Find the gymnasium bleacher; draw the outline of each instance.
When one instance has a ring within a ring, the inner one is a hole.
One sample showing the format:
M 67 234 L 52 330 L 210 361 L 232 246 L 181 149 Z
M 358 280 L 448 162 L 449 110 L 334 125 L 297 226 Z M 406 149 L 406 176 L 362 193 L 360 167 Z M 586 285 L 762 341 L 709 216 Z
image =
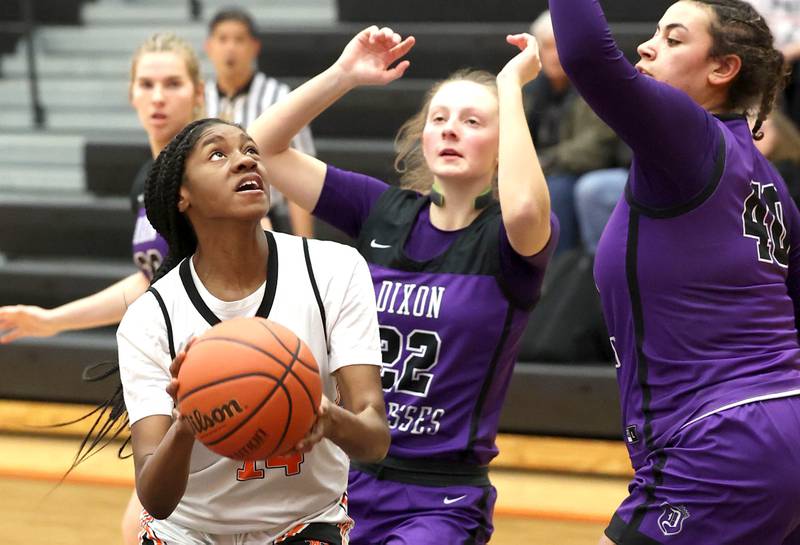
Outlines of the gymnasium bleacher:
M 0 14 L 0 40 L 0 119 L 0 300 L 0 304 L 33 304 L 52 307 L 104 288 L 134 270 L 129 254 L 133 220 L 127 198 L 134 173 L 149 153 L 144 135 L 127 100 L 130 54 L 146 36 L 157 30 L 173 30 L 201 50 L 207 17 L 230 0 L 202 0 L 200 20 L 190 18 L 191 2 L 148 0 L 36 0 L 35 56 L 46 126 L 36 129 L 31 110 L 26 46 L 18 22 L 22 11 L 11 9 Z M 412 65 L 405 78 L 386 87 L 355 90 L 323 115 L 312 125 L 320 159 L 392 181 L 392 136 L 401 123 L 415 112 L 432 81 L 459 67 L 470 66 L 497 71 L 513 51 L 502 39 L 508 33 L 523 31 L 546 5 L 546 1 L 417 0 L 394 3 L 365 0 L 248 0 L 235 3 L 251 11 L 259 24 L 263 48 L 260 64 L 263 71 L 295 85 L 329 65 L 354 33 L 368 22 L 390 24 L 402 33 L 416 35 L 418 43 L 411 55 Z M 620 422 L 613 365 L 607 362 L 537 363 L 522 351 L 500 425 L 505 432 L 619 439 Z M 111 383 L 83 383 L 80 374 L 86 364 L 115 359 L 113 327 L 43 339 L 24 339 L 0 348 L 0 399 L 95 403 L 110 394 Z M 604 3 L 620 46 L 632 58 L 637 44 L 652 32 L 652 23 L 668 4 L 662 1 L 608 0 Z M 344 236 L 320 225 L 320 236 L 342 240 Z

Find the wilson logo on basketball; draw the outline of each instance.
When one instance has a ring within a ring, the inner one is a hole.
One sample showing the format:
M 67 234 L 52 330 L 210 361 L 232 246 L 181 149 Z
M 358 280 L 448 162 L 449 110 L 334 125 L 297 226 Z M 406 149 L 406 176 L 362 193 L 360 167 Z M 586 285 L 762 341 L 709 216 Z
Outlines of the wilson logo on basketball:
M 191 413 L 186 416 L 196 435 L 212 429 L 238 414 L 245 412 L 235 398 L 228 402 L 220 406 L 215 408 L 210 413 L 205 414 L 196 409 Z

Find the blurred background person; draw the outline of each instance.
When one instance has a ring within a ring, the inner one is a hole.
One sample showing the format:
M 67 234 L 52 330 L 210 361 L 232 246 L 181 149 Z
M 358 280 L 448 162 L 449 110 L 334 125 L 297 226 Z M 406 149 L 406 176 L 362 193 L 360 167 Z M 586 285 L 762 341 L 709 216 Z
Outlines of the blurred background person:
M 775 47 L 783 53 L 787 62 L 792 68 L 791 80 L 786 87 L 784 95 L 785 99 L 784 109 L 795 124 L 800 126 L 800 0 L 748 0 L 765 19 L 771 30 L 775 41 Z
M 779 111 L 774 111 L 762 126 L 764 138 L 755 142 L 756 146 L 766 158 L 772 162 L 785 181 L 795 202 L 800 206 L 800 131 L 790 119 Z
M 290 92 L 288 85 L 257 70 L 257 60 L 262 47 L 251 15 L 239 7 L 222 8 L 210 19 L 205 47 L 206 53 L 214 68 L 214 77 L 208 79 L 205 86 L 205 94 L 207 115 L 236 123 L 246 128 L 268 107 Z M 308 237 L 313 236 L 313 218 L 301 208 L 289 202 L 277 190 L 271 189 L 272 204 L 269 217 L 275 229 Z M 306 154 L 316 155 L 310 128 L 305 127 L 292 142 L 292 147 Z

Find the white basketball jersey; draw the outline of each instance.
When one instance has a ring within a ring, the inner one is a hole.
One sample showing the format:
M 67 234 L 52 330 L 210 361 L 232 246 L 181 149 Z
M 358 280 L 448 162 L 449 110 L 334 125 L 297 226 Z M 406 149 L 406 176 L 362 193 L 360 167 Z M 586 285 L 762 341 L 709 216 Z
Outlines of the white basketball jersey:
M 175 352 L 191 337 L 201 335 L 218 319 L 259 315 L 286 326 L 309 345 L 318 363 L 326 397 L 337 400 L 334 372 L 342 366 L 357 364 L 382 364 L 373 287 L 366 263 L 353 248 L 331 242 L 308 240 L 311 266 L 324 309 L 327 331 L 323 331 L 323 322 L 306 263 L 301 237 L 267 232 L 269 247 L 268 277 L 263 287 L 244 299 L 227 303 L 215 298 L 202 286 L 188 258 L 154 284 L 168 314 Z M 186 492 L 168 521 L 207 533 L 220 534 L 266 531 L 277 536 L 301 521 L 337 523 L 347 521 L 347 512 L 338 503 L 346 488 L 349 461 L 344 451 L 325 438 L 301 459 L 274 458 L 246 463 L 221 457 L 196 441 L 193 449 Z M 165 389 L 170 380 L 169 366 L 171 361 L 168 327 L 155 295 L 147 292 L 129 307 L 117 331 L 120 371 L 131 424 L 150 415 L 172 415 L 173 403 Z

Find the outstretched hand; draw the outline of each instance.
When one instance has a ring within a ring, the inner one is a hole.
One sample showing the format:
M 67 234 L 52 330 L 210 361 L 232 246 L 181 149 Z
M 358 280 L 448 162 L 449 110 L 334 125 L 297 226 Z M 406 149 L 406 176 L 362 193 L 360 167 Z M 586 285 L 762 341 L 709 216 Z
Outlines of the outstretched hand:
M 409 60 L 403 60 L 394 66 L 391 66 L 408 53 L 415 43 L 415 39 L 411 36 L 404 39 L 390 28 L 386 27 L 380 29 L 376 26 L 371 26 L 359 32 L 347 45 L 334 65 L 340 68 L 353 86 L 362 85 L 384 85 L 401 77 L 410 64 Z
M 537 77 L 541 69 L 541 61 L 539 55 L 538 43 L 534 37 L 527 33 L 506 36 L 506 42 L 519 48 L 520 52 L 511 59 L 498 74 L 498 78 L 505 77 L 512 77 L 517 81 L 520 86 L 524 85 Z
M 48 310 L 37 306 L 23 305 L 14 305 L 10 306 L 0 307 L 0 344 L 6 344 L 23 337 L 45 337 L 54 335 L 59 332 L 57 328 L 51 324 L 48 318 Z

